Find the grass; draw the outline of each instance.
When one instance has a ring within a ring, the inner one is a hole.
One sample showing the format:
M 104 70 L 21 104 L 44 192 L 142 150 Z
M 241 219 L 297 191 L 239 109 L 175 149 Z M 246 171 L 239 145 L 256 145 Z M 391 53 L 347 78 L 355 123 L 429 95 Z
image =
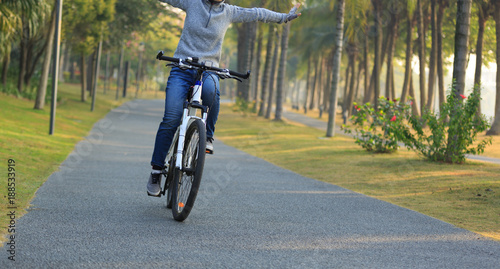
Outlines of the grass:
M 91 129 L 95 122 L 102 118 L 113 108 L 130 99 L 122 99 L 115 101 L 115 91 L 111 91 L 106 95 L 102 95 L 102 90 L 98 91 L 94 112 L 90 111 L 90 98 L 85 102 L 80 102 L 80 85 L 61 84 L 58 93 L 59 99 L 55 124 L 55 130 L 53 135 L 48 135 L 49 129 L 50 103 L 46 105 L 44 110 L 33 110 L 34 102 L 0 93 L 0 146 L 0 159 L 2 163 L 2 175 L 0 183 L 0 192 L 4 202 L 0 203 L 0 241 L 5 241 L 4 237 L 7 231 L 6 227 L 8 222 L 7 214 L 10 209 L 7 208 L 8 201 L 7 178 L 8 162 L 9 158 L 15 161 L 15 204 L 16 218 L 21 217 L 25 212 L 36 191 L 59 166 L 74 148 L 75 144 L 83 139 Z M 134 96 L 136 88 L 129 90 L 130 95 Z M 155 96 L 150 93 L 145 93 L 140 97 Z
M 323 131 L 291 123 L 269 121 L 252 115 L 243 116 L 237 112 L 233 112 L 229 106 L 222 106 L 217 127 L 216 137 L 228 144 L 287 169 L 294 171 L 305 176 L 338 185 L 366 195 L 411 209 L 494 239 L 500 240 L 500 165 L 470 161 L 462 165 L 452 165 L 441 163 L 434 163 L 424 160 L 412 152 L 402 149 L 392 154 L 371 154 L 361 149 L 352 138 L 340 135 L 327 139 Z

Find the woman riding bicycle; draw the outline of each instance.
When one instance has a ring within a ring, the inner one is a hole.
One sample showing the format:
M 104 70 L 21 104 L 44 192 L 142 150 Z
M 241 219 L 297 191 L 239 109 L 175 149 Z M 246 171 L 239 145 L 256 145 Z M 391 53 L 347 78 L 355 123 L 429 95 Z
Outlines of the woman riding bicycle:
M 288 14 L 275 12 L 261 8 L 243 8 L 227 4 L 222 0 L 159 0 L 186 11 L 186 17 L 184 27 L 174 57 L 184 59 L 191 57 L 197 57 L 201 60 L 218 68 L 220 59 L 222 44 L 226 31 L 231 23 L 252 22 L 256 21 L 280 23 L 291 21 L 302 14 L 295 14 L 299 5 L 294 6 Z M 166 87 L 165 108 L 163 119 L 158 128 L 151 163 L 152 169 L 147 186 L 147 193 L 151 196 L 160 196 L 161 172 L 165 163 L 165 159 L 176 129 L 179 125 L 182 114 L 184 101 L 190 88 L 195 82 L 196 70 L 183 70 L 175 66 L 171 71 Z M 207 153 L 213 154 L 213 137 L 219 110 L 219 77 L 211 73 L 205 73 L 203 77 L 203 86 L 202 99 L 204 105 L 209 107 L 209 112 L 206 123 L 207 137 Z

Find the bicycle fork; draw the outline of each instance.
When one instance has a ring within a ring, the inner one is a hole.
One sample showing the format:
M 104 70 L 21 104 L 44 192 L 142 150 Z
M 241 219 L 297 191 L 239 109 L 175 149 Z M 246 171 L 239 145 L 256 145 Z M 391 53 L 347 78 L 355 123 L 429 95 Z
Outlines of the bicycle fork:
M 176 154 L 177 154 L 175 167 L 181 170 L 183 169 L 182 164 L 182 160 L 184 147 L 185 137 L 189 124 L 193 121 L 198 119 L 202 120 L 203 123 L 206 127 L 206 121 L 208 113 L 208 108 L 200 103 L 201 99 L 202 81 L 197 81 L 193 89 L 192 94 L 191 102 L 185 101 L 184 106 L 182 120 L 179 130 L 179 134 L 177 147 Z M 201 110 L 201 118 L 196 115 L 197 110 Z

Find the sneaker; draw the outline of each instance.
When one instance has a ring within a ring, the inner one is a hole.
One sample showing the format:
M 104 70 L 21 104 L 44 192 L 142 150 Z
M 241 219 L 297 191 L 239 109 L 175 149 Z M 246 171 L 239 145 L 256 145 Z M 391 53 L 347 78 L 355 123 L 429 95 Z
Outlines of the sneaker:
M 149 196 L 153 196 L 160 197 L 161 187 L 160 188 L 162 174 L 161 173 L 155 174 L 151 173 L 148 181 L 147 188 L 147 192 Z
M 213 143 L 214 139 L 212 138 L 207 138 L 206 145 L 206 153 L 209 154 L 213 154 L 214 148 Z

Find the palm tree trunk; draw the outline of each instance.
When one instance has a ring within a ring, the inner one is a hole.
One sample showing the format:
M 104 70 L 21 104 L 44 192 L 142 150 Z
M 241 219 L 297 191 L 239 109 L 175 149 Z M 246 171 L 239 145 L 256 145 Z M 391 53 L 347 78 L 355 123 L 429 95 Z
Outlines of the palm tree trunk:
M 334 136 L 335 132 L 335 118 L 337 103 L 337 97 L 339 75 L 341 62 L 342 50 L 343 31 L 344 25 L 344 20 L 345 0 L 337 0 L 337 19 L 336 28 L 335 49 L 335 53 L 333 59 L 333 68 L 332 89 L 330 93 L 330 99 L 329 114 L 327 128 L 326 137 L 330 137 Z
M 444 81 L 443 58 L 443 39 L 441 34 L 437 34 L 437 68 L 439 99 L 439 107 L 441 107 L 446 100 L 445 94 Z M 448 3 L 447 1 L 439 0 L 439 4 L 436 29 L 437 27 L 437 33 L 442 33 L 443 19 L 445 7 L 446 7 Z
M 88 57 L 87 74 L 86 72 L 87 78 L 87 87 L 88 95 L 91 96 L 92 92 L 92 88 L 94 84 L 95 75 L 94 77 L 95 71 L 95 60 L 96 52 L 94 49 L 94 52 Z
M 281 52 L 279 68 L 278 75 L 277 90 L 276 103 L 275 120 L 280 121 L 282 120 L 283 104 L 283 93 L 285 90 L 285 78 L 286 70 L 287 54 L 289 37 L 290 25 L 292 24 L 286 24 L 283 30 L 281 44 Z
M 365 30 L 364 51 L 364 63 L 363 61 L 364 67 L 364 98 L 365 98 L 370 95 L 369 94 L 368 82 L 369 74 L 368 69 L 369 71 L 368 50 L 369 47 L 368 42 L 368 26 L 366 26 Z
M 26 23 L 24 18 L 23 22 L 20 46 L 20 50 L 19 73 L 17 89 L 18 88 L 18 93 L 22 93 L 24 88 L 24 79 L 26 71 L 26 66 L 28 51 L 27 45 L 29 37 L 29 28 Z
M 314 77 L 312 81 L 311 97 L 309 106 L 309 110 L 310 110 L 314 109 L 314 105 L 316 89 L 318 75 L 318 71 L 319 61 L 320 63 L 319 56 L 318 58 L 314 60 L 315 64 L 314 69 L 315 67 L 314 73 Z
M 374 86 L 374 91 L 375 95 L 374 102 L 374 106 L 377 111 L 378 108 L 378 99 L 380 95 L 380 72 L 382 60 L 381 59 L 381 53 L 382 49 L 381 42 L 382 36 L 383 34 L 381 24 L 381 0 L 372 0 L 375 10 L 375 22 L 376 26 L 375 43 L 374 75 L 375 80 L 374 81 L 375 85 Z
M 468 57 L 468 46 L 470 31 L 470 24 L 472 0 L 457 0 L 457 14 L 455 38 L 455 54 L 453 66 L 453 81 L 455 81 L 455 88 L 452 89 L 455 96 L 454 98 L 460 98 L 458 94 L 464 94 L 465 86 L 465 75 Z M 452 127 L 448 131 L 448 141 L 446 153 L 446 161 L 453 162 L 459 150 L 459 138 L 457 134 L 453 132 Z M 450 118 L 454 118 L 457 110 L 462 108 L 456 106 L 451 109 Z
M 80 69 L 81 73 L 81 100 L 82 102 L 86 102 L 87 97 L 86 93 L 87 87 L 87 75 L 86 58 L 83 52 L 81 55 L 81 65 Z
M 266 48 L 266 56 L 263 76 L 262 77 L 261 91 L 260 98 L 260 105 L 259 109 L 258 116 L 264 116 L 266 101 L 265 103 L 266 98 L 267 90 L 270 78 L 270 71 L 272 59 L 272 54 L 274 39 L 274 25 L 270 24 L 269 23 L 268 38 Z
M 328 110 L 330 104 L 329 103 L 331 86 L 332 76 L 332 72 L 333 68 L 332 66 L 332 62 L 327 59 L 329 59 L 333 58 L 333 53 L 332 56 L 325 59 L 326 64 L 326 68 L 327 78 L 326 83 L 324 89 L 325 92 L 324 93 L 323 106 L 325 110 Z
M 348 94 L 345 107 L 346 117 L 347 119 L 351 114 L 352 110 L 352 106 L 354 98 L 355 90 L 355 82 L 357 81 L 356 74 L 356 70 L 357 54 L 357 49 L 356 47 L 352 47 L 352 56 L 349 58 L 352 58 L 352 62 L 351 73 L 350 77 L 351 77 L 349 84 L 349 94 Z
M 428 98 L 426 107 L 429 111 L 433 110 L 434 105 L 435 85 L 436 78 L 437 56 L 437 40 L 436 17 L 436 2 L 431 0 L 431 24 L 432 40 L 431 53 L 429 61 L 430 66 L 429 67 L 428 91 Z
M 119 61 L 119 65 L 117 77 L 117 83 L 116 81 L 117 86 L 115 99 L 118 100 L 119 98 L 120 86 L 120 82 L 122 78 L 123 69 L 123 65 L 124 61 L 123 62 L 124 56 L 124 49 L 125 45 L 122 43 L 120 52 Z
M 104 78 L 104 89 L 103 94 L 106 94 L 109 86 L 109 75 L 110 57 L 110 52 L 109 50 L 106 54 L 105 74 Z
M 2 67 L 2 76 L 1 78 L 3 87 L 5 88 L 6 86 L 7 80 L 8 70 L 10 63 L 10 53 L 7 53 L 4 57 Z
M 496 61 L 497 65 L 496 84 L 496 93 L 495 110 L 495 114 L 493 123 L 490 129 L 486 134 L 489 135 L 500 135 L 500 2 L 496 1 L 495 3 L 494 15 L 496 34 Z
M 393 62 L 396 43 L 397 39 L 398 23 L 398 16 L 393 14 L 392 18 L 391 31 L 391 36 L 389 41 L 388 50 L 387 62 L 386 79 L 386 97 L 392 99 L 396 97 L 391 95 L 393 90 L 392 87 L 391 78 L 393 74 Z
M 323 74 L 324 68 L 323 59 L 319 58 L 321 59 L 318 59 L 319 69 L 319 73 L 317 77 L 317 82 L 316 86 L 318 90 L 317 91 L 318 95 L 317 102 L 317 106 L 320 111 L 320 116 L 323 111 L 322 110 L 322 106 L 323 92 L 324 94 L 323 87 Z
M 274 48 L 271 70 L 269 85 L 269 91 L 267 108 L 265 118 L 268 119 L 270 118 L 272 109 L 273 98 L 275 82 L 275 78 L 277 66 L 279 49 L 280 44 L 279 43 L 279 34 L 277 31 L 275 34 L 276 42 L 277 40 L 276 44 Z
M 358 70 L 357 72 L 355 81 L 356 81 L 355 89 L 354 100 L 358 100 L 359 98 L 359 90 L 360 80 L 361 72 L 363 69 L 363 64 L 364 64 L 362 60 L 360 58 L 359 61 L 358 66 Z M 351 105 L 352 107 L 352 102 Z
M 400 102 L 402 103 L 406 102 L 407 97 L 409 92 L 411 76 L 412 74 L 412 67 L 411 65 L 413 53 L 412 41 L 413 29 L 413 25 L 411 17 L 408 14 L 407 19 L 407 28 L 406 35 L 407 33 L 406 45 L 405 74 L 402 92 Z
M 416 96 L 414 89 L 413 79 L 413 75 L 410 75 L 409 85 L 410 83 L 409 90 L 409 96 L 413 98 L 413 101 L 411 102 L 412 112 L 413 115 L 418 116 L 420 115 L 419 108 L 420 107 L 416 104 L 418 103 L 414 101 Z
M 425 47 L 424 24 L 424 19 L 422 9 L 422 0 L 417 0 L 417 9 L 418 13 L 417 17 L 418 41 L 419 47 L 418 45 L 419 68 L 420 73 L 419 76 L 420 100 L 420 108 L 423 113 L 426 103 L 426 97 L 425 84 L 426 80 L 425 75 Z
M 253 98 L 254 102 L 253 111 L 256 112 L 258 103 L 259 90 L 259 86 L 261 66 L 261 59 L 263 40 L 262 32 L 260 29 L 258 32 L 257 43 L 256 60 L 255 65 L 254 80 L 255 78 L 254 94 Z
M 456 87 L 454 90 L 457 96 L 460 94 L 464 94 L 465 90 L 465 73 L 467 65 L 468 57 L 468 44 L 470 32 L 470 19 L 471 15 L 470 13 L 472 0 L 457 0 L 457 21 L 455 37 L 455 54 L 453 68 L 453 79 L 456 83 Z
M 61 53 L 60 58 L 59 65 L 58 80 L 62 82 L 64 82 L 64 70 L 66 59 L 66 58 L 68 55 L 68 50 L 67 48 L 68 46 L 65 41 L 64 43 L 61 44 L 61 51 L 64 53 Z
M 352 55 L 351 51 L 350 44 L 348 44 L 345 49 L 346 53 L 349 55 L 348 58 L 348 63 L 347 67 L 345 71 L 345 82 L 343 94 L 342 112 L 342 116 L 345 118 L 346 110 L 347 102 L 349 91 L 349 87 L 351 78 L 351 74 L 350 70 L 351 70 L 353 64 L 351 55 Z
M 483 44 L 485 25 L 488 18 L 483 15 L 481 11 L 479 11 L 478 18 L 478 23 L 479 27 L 476 46 L 476 61 L 474 81 L 474 89 L 480 96 L 481 94 L 481 84 L 482 62 L 482 58 Z M 481 115 L 481 107 L 479 104 L 478 108 L 478 112 L 477 110 L 478 115 Z
M 43 109 L 45 104 L 45 100 L 47 85 L 49 74 L 50 65 L 52 56 L 53 45 L 55 28 L 56 20 L 55 16 L 56 16 L 55 7 L 53 13 L 52 11 L 52 16 L 50 24 L 50 28 L 46 38 L 47 38 L 47 44 L 45 48 L 45 55 L 44 60 L 40 82 L 38 86 L 36 100 L 35 99 L 34 109 Z
M 238 29 L 238 70 L 246 70 L 250 69 L 252 59 L 253 45 L 255 40 L 256 30 L 256 23 L 243 23 Z M 250 91 L 250 80 L 246 80 L 238 84 L 238 88 L 237 97 L 247 102 L 249 101 Z
M 309 94 L 311 71 L 311 67 L 312 57 L 310 56 L 308 60 L 308 64 L 306 78 L 306 85 L 305 92 L 303 110 L 304 108 L 304 114 L 308 113 L 307 112 L 307 103 Z

